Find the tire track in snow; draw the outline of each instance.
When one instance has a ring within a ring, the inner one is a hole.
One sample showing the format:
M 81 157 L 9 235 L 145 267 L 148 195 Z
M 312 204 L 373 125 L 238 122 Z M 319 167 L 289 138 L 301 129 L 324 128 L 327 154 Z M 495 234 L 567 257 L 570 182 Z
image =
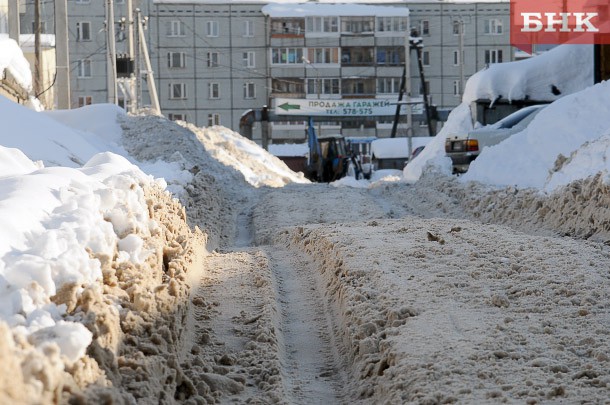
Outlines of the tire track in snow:
M 340 389 L 345 386 L 346 376 L 332 331 L 332 317 L 325 308 L 322 287 L 318 282 L 315 271 L 304 255 L 287 249 L 278 245 L 269 246 L 270 267 L 274 278 L 280 316 L 278 341 L 282 352 L 280 356 L 283 368 L 282 375 L 288 403 L 342 403 L 343 394 Z

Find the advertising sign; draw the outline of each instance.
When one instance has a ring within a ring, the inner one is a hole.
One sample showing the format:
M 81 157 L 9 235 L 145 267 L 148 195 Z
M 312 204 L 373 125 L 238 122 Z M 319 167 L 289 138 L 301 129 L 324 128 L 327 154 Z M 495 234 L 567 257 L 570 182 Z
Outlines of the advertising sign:
M 335 116 L 340 117 L 351 116 L 355 117 L 376 116 L 393 116 L 396 111 L 396 101 L 387 99 L 342 99 L 338 100 L 324 99 L 301 99 L 275 98 L 274 111 L 276 115 L 296 115 L 319 116 Z M 422 110 L 421 100 L 414 100 L 412 107 L 413 114 L 421 114 Z M 403 113 L 407 109 L 403 105 L 402 109 Z

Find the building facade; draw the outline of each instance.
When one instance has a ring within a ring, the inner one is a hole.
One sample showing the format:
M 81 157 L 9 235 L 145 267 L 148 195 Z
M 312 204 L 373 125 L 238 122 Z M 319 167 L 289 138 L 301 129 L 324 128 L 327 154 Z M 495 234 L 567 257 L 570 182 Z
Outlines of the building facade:
M 508 62 L 515 58 L 509 39 L 509 3 L 504 0 L 470 3 L 459 1 L 415 1 L 391 0 L 369 4 L 359 1 L 349 5 L 320 2 L 276 3 L 255 0 L 222 2 L 214 0 L 132 0 L 148 18 L 146 36 L 162 111 L 168 118 L 184 120 L 199 126 L 223 125 L 238 131 L 241 116 L 251 109 L 273 108 L 275 98 L 285 98 L 323 100 L 384 99 L 397 100 L 404 63 L 406 35 L 414 28 L 423 41 L 422 60 L 425 82 L 421 81 L 415 52 L 411 51 L 411 93 L 413 97 L 421 96 L 425 85 L 431 103 L 439 109 L 451 109 L 460 103 L 463 86 L 467 78 L 490 63 Z M 105 2 L 97 0 L 69 0 L 69 17 L 73 107 L 107 101 L 105 42 Z M 318 125 L 322 133 L 384 137 L 390 134 L 393 118 L 377 119 L 358 118 L 339 121 L 329 120 Z M 303 139 L 305 124 L 302 119 L 293 120 L 288 115 L 284 121 L 270 123 L 271 140 L 291 141 Z M 124 18 L 128 21 L 126 0 L 115 0 L 115 12 L 117 53 L 127 52 L 127 44 L 124 26 L 119 23 Z M 413 122 L 414 134 L 428 134 L 421 116 Z M 29 10 L 22 18 L 22 32 L 27 32 L 32 20 Z M 253 139 L 261 139 L 260 124 L 254 124 Z M 144 91 L 139 100 L 146 105 L 148 96 Z M 51 18 L 46 18 L 47 31 L 51 29 Z M 398 131 L 406 131 L 403 123 Z

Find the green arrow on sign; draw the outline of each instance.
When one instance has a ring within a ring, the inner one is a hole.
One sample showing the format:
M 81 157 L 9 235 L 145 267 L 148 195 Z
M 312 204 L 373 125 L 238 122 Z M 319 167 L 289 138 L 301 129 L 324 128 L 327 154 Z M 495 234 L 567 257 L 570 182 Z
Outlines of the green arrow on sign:
M 285 110 L 285 111 L 294 110 L 292 109 L 296 110 L 300 109 L 300 105 L 289 104 L 288 102 L 285 103 L 278 106 L 278 107 Z

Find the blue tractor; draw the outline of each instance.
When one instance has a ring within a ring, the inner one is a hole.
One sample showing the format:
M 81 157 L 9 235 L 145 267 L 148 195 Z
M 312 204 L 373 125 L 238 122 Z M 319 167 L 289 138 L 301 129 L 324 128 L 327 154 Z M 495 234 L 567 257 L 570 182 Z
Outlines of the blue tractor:
M 349 156 L 347 152 L 345 140 L 342 135 L 329 135 L 322 137 L 317 137 L 312 119 L 310 118 L 307 130 L 309 151 L 309 155 L 305 174 L 308 179 L 319 182 L 331 182 L 339 179 L 345 176 L 348 168 Z

